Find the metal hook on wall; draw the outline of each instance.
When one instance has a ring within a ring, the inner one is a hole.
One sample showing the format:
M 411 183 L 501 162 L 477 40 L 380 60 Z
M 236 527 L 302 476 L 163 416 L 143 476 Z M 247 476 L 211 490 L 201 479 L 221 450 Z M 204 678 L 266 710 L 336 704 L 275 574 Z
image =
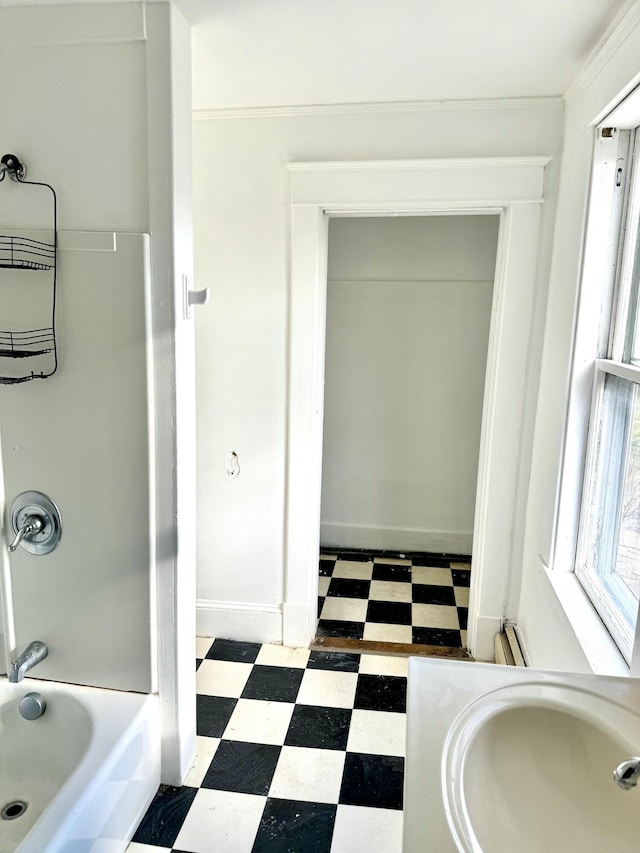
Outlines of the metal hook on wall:
M 0 182 L 4 179 L 7 174 L 13 181 L 23 181 L 26 176 L 26 168 L 25 164 L 21 162 L 17 156 L 12 154 L 4 154 L 0 160 Z

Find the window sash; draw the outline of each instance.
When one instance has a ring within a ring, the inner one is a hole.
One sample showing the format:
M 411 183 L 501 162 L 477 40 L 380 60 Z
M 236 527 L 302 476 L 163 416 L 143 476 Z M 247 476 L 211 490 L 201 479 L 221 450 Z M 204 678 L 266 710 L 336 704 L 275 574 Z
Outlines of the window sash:
M 595 260 L 601 272 L 592 283 L 601 287 L 599 334 L 593 341 L 593 382 L 574 564 L 575 573 L 627 662 L 631 664 L 638 621 L 638 606 L 633 559 L 628 559 L 635 549 L 634 520 L 629 499 L 637 480 L 638 424 L 639 411 L 635 402 L 640 399 L 640 295 L 639 272 L 640 182 L 639 178 L 640 136 L 635 130 L 606 132 L 599 128 L 596 139 L 590 218 L 594 219 L 588 230 L 587 254 L 590 264 Z
M 636 398 L 640 384 L 640 366 L 598 358 L 595 362 L 590 433 L 575 565 L 575 573 L 627 662 L 631 663 L 638 613 L 638 601 L 618 573 L 620 537 L 632 437 L 632 424 Z M 607 377 L 612 377 L 615 385 L 607 390 Z
M 626 187 L 626 215 L 623 220 L 619 235 L 616 290 L 616 312 L 610 332 L 609 358 L 626 363 L 638 361 L 640 338 L 638 334 L 638 325 L 640 302 L 639 272 L 640 186 L 639 172 L 640 168 L 640 133 L 628 137 L 626 160 L 630 163 L 625 168 L 627 174 Z

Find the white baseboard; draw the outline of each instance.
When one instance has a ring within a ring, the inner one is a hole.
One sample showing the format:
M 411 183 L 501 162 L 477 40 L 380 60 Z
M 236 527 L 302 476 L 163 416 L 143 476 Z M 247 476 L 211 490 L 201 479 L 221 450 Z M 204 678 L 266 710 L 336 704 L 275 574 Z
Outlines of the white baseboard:
M 196 631 L 199 636 L 211 637 L 267 643 L 282 643 L 282 609 L 278 606 L 255 605 L 251 603 L 216 601 L 197 599 L 196 604 Z
M 420 551 L 437 553 L 472 554 L 472 532 L 456 531 L 443 531 L 405 528 L 370 526 L 328 522 L 321 522 L 320 539 L 323 547 L 368 548 L 375 550 L 410 551 Z

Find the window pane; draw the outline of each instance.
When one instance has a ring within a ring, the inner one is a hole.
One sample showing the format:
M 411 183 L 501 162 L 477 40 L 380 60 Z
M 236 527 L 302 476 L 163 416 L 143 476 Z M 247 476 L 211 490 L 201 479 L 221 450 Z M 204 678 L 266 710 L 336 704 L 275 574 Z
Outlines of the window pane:
M 620 521 L 615 570 L 635 599 L 635 609 L 637 614 L 637 604 L 640 597 L 640 401 L 637 386 L 634 385 L 631 395 L 633 399 L 629 438 L 623 482 L 624 486 L 622 494 L 622 515 Z M 632 621 L 635 626 L 635 613 Z
M 579 557 L 580 566 L 579 575 L 585 575 L 591 593 L 602 598 L 599 609 L 612 634 L 625 654 L 629 656 L 634 637 L 640 590 L 640 396 L 634 383 L 611 375 L 606 375 L 600 408 L 600 416 L 592 466 L 592 477 Z

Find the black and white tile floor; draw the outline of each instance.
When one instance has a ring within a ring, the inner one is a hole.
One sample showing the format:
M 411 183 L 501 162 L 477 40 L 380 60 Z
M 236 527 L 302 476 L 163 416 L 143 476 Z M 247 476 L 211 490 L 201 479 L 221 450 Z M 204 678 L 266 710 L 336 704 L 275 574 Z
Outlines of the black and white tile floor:
M 471 571 L 469 558 L 422 554 L 395 556 L 383 556 L 375 552 L 347 552 L 333 551 L 320 554 L 320 566 L 317 637 L 465 648 Z
M 197 758 L 183 788 L 161 788 L 127 849 L 132 853 L 362 853 L 397 853 L 401 852 L 405 733 L 407 657 L 327 652 L 232 641 L 199 639 L 197 647 Z

